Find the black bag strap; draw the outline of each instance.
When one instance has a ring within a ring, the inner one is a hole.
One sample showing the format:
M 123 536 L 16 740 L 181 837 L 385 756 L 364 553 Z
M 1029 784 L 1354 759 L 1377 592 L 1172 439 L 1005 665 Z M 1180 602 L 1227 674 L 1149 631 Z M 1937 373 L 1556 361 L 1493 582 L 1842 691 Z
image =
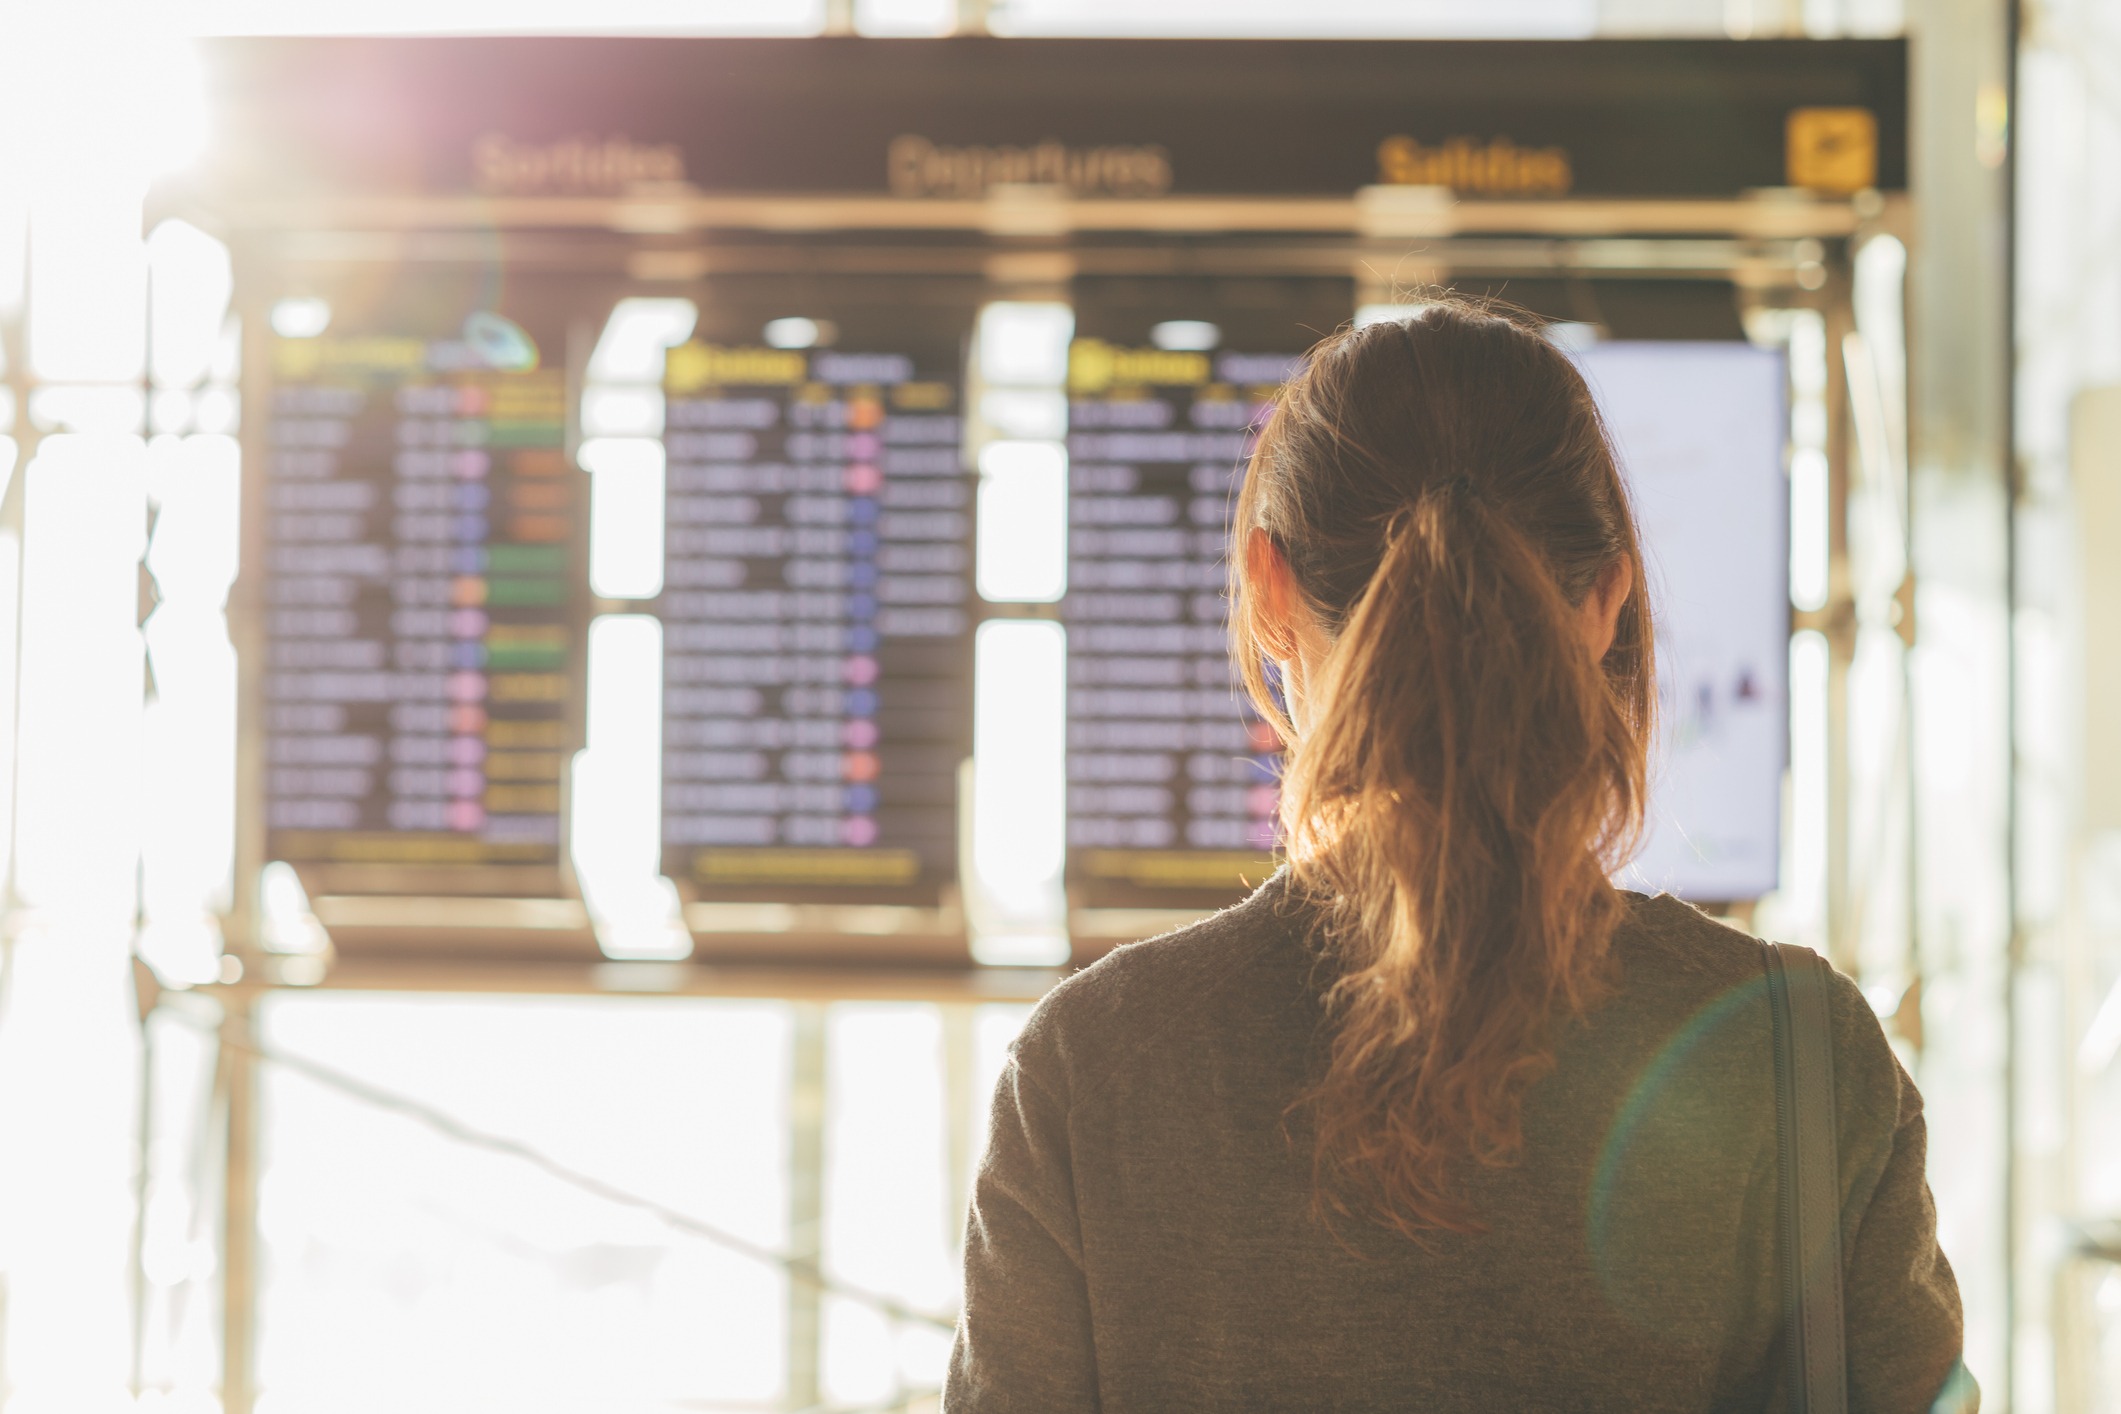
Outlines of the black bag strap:
M 1828 963 L 1806 948 L 1763 943 L 1773 1032 L 1778 1154 L 1778 1250 L 1784 1297 L 1784 1348 L 1792 1414 L 1847 1414 L 1847 1395 L 1839 1172 Z

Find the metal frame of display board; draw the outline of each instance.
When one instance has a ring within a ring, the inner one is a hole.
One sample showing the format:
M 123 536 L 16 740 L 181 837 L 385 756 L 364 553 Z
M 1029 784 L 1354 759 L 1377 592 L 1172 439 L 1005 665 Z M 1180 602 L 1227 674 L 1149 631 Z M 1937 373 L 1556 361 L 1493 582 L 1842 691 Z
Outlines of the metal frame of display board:
M 477 211 L 448 199 L 337 212 L 354 229 L 259 231 L 247 239 L 260 258 L 292 265 L 448 265 L 477 256 L 528 271 L 571 271 L 615 294 L 676 291 L 703 277 L 784 274 L 867 276 L 946 274 L 978 280 L 992 298 L 1065 296 L 1076 278 L 1317 277 L 1348 280 L 1353 304 L 1389 300 L 1399 287 L 1534 280 L 1598 284 L 1647 280 L 1726 284 L 1750 304 L 1818 307 L 1829 323 L 1831 345 L 1850 327 L 1847 251 L 1871 232 L 1905 227 L 1906 198 L 1868 194 L 1844 201 L 1779 191 L 1733 201 L 1452 202 L 1436 198 L 1382 209 L 1364 197 L 1337 203 L 1259 198 L 1217 202 L 1218 235 L 1198 235 L 1176 198 L 1156 203 L 1046 202 L 1044 234 L 996 237 L 990 202 L 977 222 L 950 202 L 894 206 L 903 236 L 918 217 L 927 240 L 885 240 L 834 225 L 861 214 L 835 198 L 786 197 L 733 212 L 704 199 L 703 220 L 757 219 L 762 229 L 692 229 L 684 207 L 647 221 L 630 200 L 570 201 L 565 213 L 485 201 Z M 403 956 L 435 948 L 451 956 L 590 958 L 595 950 L 587 913 L 573 898 L 438 896 L 423 890 L 400 895 L 329 895 L 315 899 L 316 917 L 353 953 Z M 930 965 L 964 959 L 964 918 L 956 908 L 848 907 L 813 899 L 782 904 L 694 902 L 686 911 L 700 957 L 722 961 L 900 961 Z M 1195 916 L 1184 909 L 1078 909 L 1071 921 L 1083 956 Z M 1848 429 L 1839 415 L 1830 430 L 1836 563 L 1845 555 Z M 254 879 L 265 858 L 253 811 L 241 840 L 239 878 Z M 1853 626 L 1852 607 L 1837 602 L 1796 624 L 1840 633 Z M 237 613 L 231 629 L 255 662 L 256 616 Z M 261 765 L 255 740 L 245 740 L 245 800 L 254 795 Z M 236 941 L 253 935 L 246 887 L 229 931 Z M 504 233 L 451 231 L 453 221 L 475 217 L 504 222 Z M 1136 228 L 1126 239 L 1083 229 L 1124 215 Z M 1830 359 L 1830 407 L 1843 408 L 1841 360 Z M 253 359 L 248 404 L 260 407 L 265 389 Z M 560 219 L 566 229 L 507 229 L 507 223 Z M 1830 895 L 1845 898 L 1847 862 L 1837 861 Z M 363 221 L 413 222 L 413 228 L 361 229 Z M 1835 661 L 1844 668 L 1853 648 L 1842 643 Z

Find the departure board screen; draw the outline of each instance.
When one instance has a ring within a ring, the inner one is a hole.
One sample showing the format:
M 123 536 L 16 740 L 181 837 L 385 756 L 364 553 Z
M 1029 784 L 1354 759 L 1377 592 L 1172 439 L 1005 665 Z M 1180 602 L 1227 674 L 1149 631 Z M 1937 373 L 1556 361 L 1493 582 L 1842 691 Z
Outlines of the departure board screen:
M 665 628 L 664 869 L 700 898 L 813 897 L 932 904 L 957 862 L 957 775 L 970 741 L 971 485 L 962 462 L 957 345 L 928 343 L 911 352 L 844 347 L 795 350 L 696 342 L 672 350 L 666 364 L 666 578 L 659 609 Z
M 571 710 L 577 653 L 574 621 L 580 486 L 565 449 L 567 386 L 523 327 L 491 311 L 447 311 L 421 299 L 403 324 L 338 328 L 318 337 L 275 339 L 262 497 L 264 786 L 268 856 L 334 870 L 334 887 L 404 888 L 408 883 L 473 891 L 557 886 L 564 764 L 576 743 Z
M 1227 657 L 1226 553 L 1236 478 L 1280 382 L 1298 361 L 1290 356 L 1144 349 L 1079 339 L 1070 366 L 1069 753 L 1070 882 L 1088 905 L 1213 902 L 1272 870 L 1280 745 L 1234 684 Z M 1784 373 L 1779 355 L 1740 344 L 1615 342 L 1578 355 L 1616 442 L 1641 526 L 1656 604 L 1662 725 L 1645 847 L 1626 880 L 1708 902 L 1754 898 L 1776 886 L 1786 728 L 1787 583 Z
M 1233 676 L 1228 648 L 1226 555 L 1235 488 L 1252 435 L 1299 356 L 1283 353 L 1163 350 L 1081 339 L 1071 348 L 1069 421 L 1070 537 L 1068 592 L 1062 606 L 1069 643 L 1069 827 L 1071 884 L 1088 905 L 1224 900 L 1273 870 L 1279 739 L 1253 711 Z

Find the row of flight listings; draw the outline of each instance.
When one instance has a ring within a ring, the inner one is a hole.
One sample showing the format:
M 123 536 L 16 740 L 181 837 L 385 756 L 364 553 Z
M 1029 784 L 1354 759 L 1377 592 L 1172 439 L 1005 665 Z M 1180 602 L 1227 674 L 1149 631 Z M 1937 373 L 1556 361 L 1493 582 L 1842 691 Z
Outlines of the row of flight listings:
M 885 348 L 777 347 L 682 341 L 661 355 L 661 387 L 635 388 L 634 439 L 661 445 L 632 555 L 662 560 L 642 604 L 661 624 L 661 830 L 663 869 L 692 898 L 932 903 L 958 874 L 960 769 L 974 738 L 974 632 L 991 612 L 975 567 L 1041 551 L 977 539 L 1023 531 L 979 512 L 978 418 L 960 357 Z M 571 759 L 582 744 L 592 531 L 580 389 L 507 320 L 476 312 L 446 335 L 361 329 L 276 339 L 263 487 L 265 661 L 254 703 L 264 733 L 267 852 L 358 890 L 412 877 L 508 892 L 564 877 Z M 1186 324 L 1179 348 L 1074 339 L 1053 362 L 1051 441 L 1064 445 L 1065 585 L 1055 606 L 1065 630 L 1066 841 L 1070 891 L 1085 904 L 1200 906 L 1227 899 L 1272 868 L 1279 741 L 1236 690 L 1227 645 L 1225 566 L 1233 492 L 1255 431 L 1298 353 L 1213 347 L 1214 325 Z M 1664 741 L 1640 883 L 1703 899 L 1751 898 L 1775 886 L 1786 731 L 1786 377 L 1780 355 L 1740 343 L 1614 343 L 1578 351 L 1621 449 L 1656 579 Z M 623 389 L 604 389 L 603 419 L 627 419 Z M 597 497 L 597 515 L 618 516 L 625 497 Z

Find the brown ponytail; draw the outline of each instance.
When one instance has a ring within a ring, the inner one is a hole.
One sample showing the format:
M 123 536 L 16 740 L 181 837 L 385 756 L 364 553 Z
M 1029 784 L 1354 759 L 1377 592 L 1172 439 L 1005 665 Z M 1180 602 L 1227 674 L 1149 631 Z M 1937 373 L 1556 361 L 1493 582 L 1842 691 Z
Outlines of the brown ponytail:
M 1238 665 L 1254 700 L 1289 743 L 1281 814 L 1296 890 L 1316 907 L 1330 975 L 1325 1071 L 1298 1105 L 1311 1124 L 1321 1200 L 1335 1212 L 1368 1214 L 1408 1234 L 1481 1225 L 1457 1183 L 1464 1163 L 1504 1164 L 1517 1152 L 1524 1090 L 1552 1064 L 1553 1027 L 1599 995 L 1621 902 L 1609 879 L 1640 831 L 1652 706 L 1651 642 L 1640 555 L 1626 495 L 1591 395 L 1573 365 L 1532 328 L 1460 303 L 1438 303 L 1410 319 L 1341 334 L 1320 345 L 1265 427 L 1239 498 L 1237 534 L 1266 533 L 1333 646 L 1307 696 L 1315 709 L 1300 733 L 1270 689 L 1247 554 L 1234 554 Z M 1633 575 L 1612 650 L 1599 662 L 1585 649 L 1573 609 L 1618 559 Z

